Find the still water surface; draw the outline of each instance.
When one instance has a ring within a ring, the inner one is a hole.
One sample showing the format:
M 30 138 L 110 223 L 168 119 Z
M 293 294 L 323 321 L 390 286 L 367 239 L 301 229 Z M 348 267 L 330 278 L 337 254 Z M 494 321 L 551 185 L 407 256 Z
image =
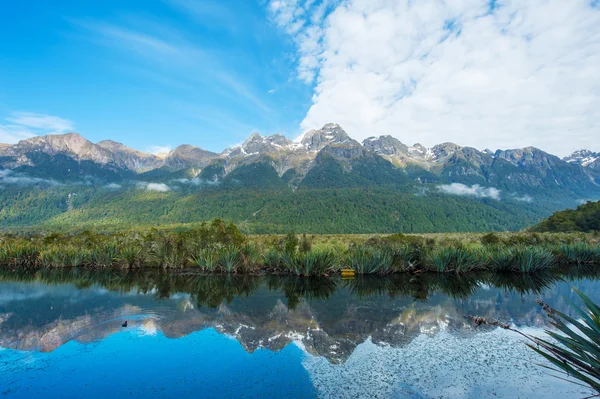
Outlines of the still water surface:
M 397 276 L 390 278 L 358 278 L 354 280 L 284 278 L 280 277 L 204 276 L 185 274 L 99 272 L 73 269 L 60 271 L 0 272 L 0 394 L 7 398 L 139 398 L 154 397 L 169 398 L 264 397 L 309 398 L 579 398 L 590 395 L 588 390 L 552 377 L 538 365 L 542 360 L 524 345 L 524 338 L 507 330 L 473 326 L 465 317 L 471 314 L 511 323 L 526 332 L 542 336 L 546 321 L 534 299 L 540 298 L 571 315 L 566 300 L 578 301 L 571 287 L 578 287 L 600 303 L 600 285 L 595 277 L 544 275 L 534 277 L 486 275 L 456 277 L 422 276 Z

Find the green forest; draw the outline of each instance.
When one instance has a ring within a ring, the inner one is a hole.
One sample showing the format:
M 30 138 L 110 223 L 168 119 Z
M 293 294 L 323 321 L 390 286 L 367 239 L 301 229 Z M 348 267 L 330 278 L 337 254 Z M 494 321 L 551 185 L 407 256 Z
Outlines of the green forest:
M 556 212 L 533 228 L 533 230 L 541 232 L 589 232 L 600 231 L 600 201 L 596 202 L 589 202 L 579 206 L 575 209 L 569 209 Z
M 516 231 L 536 223 L 553 210 L 541 204 L 514 203 L 492 199 L 445 195 L 434 190 L 416 192 L 402 188 L 386 187 L 360 188 L 356 187 L 299 189 L 295 191 L 282 187 L 263 188 L 244 187 L 230 188 L 183 188 L 166 192 L 147 191 L 133 187 L 115 190 L 104 187 L 70 186 L 59 186 L 50 188 L 10 188 L 0 191 L 0 226 L 6 231 L 37 229 L 60 231 L 80 231 L 92 229 L 110 231 L 128 228 L 191 226 L 220 217 L 235 222 L 246 232 L 256 234 L 285 233 L 291 230 L 317 234 L 457 232 L 480 231 Z

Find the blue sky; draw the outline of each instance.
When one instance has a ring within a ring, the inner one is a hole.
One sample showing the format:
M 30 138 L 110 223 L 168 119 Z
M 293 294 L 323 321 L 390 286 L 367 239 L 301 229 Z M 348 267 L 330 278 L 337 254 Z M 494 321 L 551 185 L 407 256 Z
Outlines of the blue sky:
M 481 149 L 536 147 L 562 156 L 582 147 L 600 152 L 600 7 L 598 0 L 155 0 L 61 0 L 17 0 L 3 2 L 0 26 L 0 142 L 12 142 L 34 135 L 75 130 L 93 141 L 110 138 L 142 150 L 188 143 L 216 151 L 241 142 L 254 130 L 263 134 L 282 133 L 291 138 L 330 122 L 338 123 L 356 140 L 379 135 L 391 135 L 410 145 L 418 142 L 428 147 L 448 141 Z
M 214 151 L 242 141 L 253 131 L 298 134 L 300 123 L 310 103 L 311 86 L 295 78 L 294 42 L 269 17 L 266 5 L 250 0 L 205 0 L 198 2 L 181 0 L 75 1 L 20 0 L 5 3 L 0 20 L 0 35 L 11 40 L 0 40 L 0 117 L 8 118 L 4 125 L 12 125 L 16 114 L 31 113 L 57 116 L 71 121 L 75 130 L 93 141 L 110 138 L 141 149 L 155 146 L 191 143 Z

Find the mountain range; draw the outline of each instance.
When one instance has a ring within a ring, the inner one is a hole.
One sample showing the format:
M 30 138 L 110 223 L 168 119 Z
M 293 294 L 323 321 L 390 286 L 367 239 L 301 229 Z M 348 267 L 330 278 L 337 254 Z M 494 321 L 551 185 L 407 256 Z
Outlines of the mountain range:
M 0 226 L 5 229 L 38 228 L 74 229 L 139 225 L 186 225 L 217 217 L 227 218 L 242 224 L 251 232 L 281 232 L 292 229 L 318 233 L 403 231 L 408 232 L 489 230 L 513 230 L 525 227 L 556 211 L 589 200 L 600 199 L 600 154 L 582 149 L 562 159 L 533 147 L 492 151 L 445 143 L 427 149 L 419 143 L 410 146 L 391 136 L 369 137 L 361 143 L 353 139 L 337 124 L 327 124 L 320 129 L 308 131 L 294 142 L 282 135 L 262 136 L 255 132 L 243 144 L 215 153 L 190 145 L 182 145 L 165 154 L 156 155 L 139 151 L 112 140 L 93 143 L 76 133 L 33 137 L 12 145 L 0 144 Z

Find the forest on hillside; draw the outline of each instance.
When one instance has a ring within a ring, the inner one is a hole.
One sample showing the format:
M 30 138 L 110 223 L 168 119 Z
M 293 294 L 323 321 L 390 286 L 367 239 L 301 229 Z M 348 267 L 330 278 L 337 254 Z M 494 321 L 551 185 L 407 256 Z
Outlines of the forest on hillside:
M 579 206 L 575 209 L 569 209 L 557 212 L 553 214 L 548 218 L 539 223 L 533 230 L 541 232 L 595 232 L 600 231 L 600 201 L 595 202 L 589 202 Z

